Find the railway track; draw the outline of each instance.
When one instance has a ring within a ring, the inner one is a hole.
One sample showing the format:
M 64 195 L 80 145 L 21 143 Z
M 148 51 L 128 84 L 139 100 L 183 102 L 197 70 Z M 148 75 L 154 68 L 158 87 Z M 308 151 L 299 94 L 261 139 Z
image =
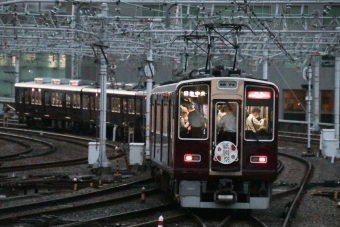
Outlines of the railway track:
M 208 227 L 213 226 L 217 226 L 221 227 L 226 226 L 239 226 L 240 223 L 244 223 L 242 226 L 266 226 L 266 224 L 261 222 L 261 216 L 259 217 L 257 213 L 262 211 L 258 211 L 252 216 L 248 216 L 247 219 L 253 219 L 251 223 L 236 216 L 230 215 L 225 215 L 217 220 L 212 221 L 203 219 L 198 216 L 194 218 L 195 214 L 191 214 L 187 211 L 184 211 L 177 206 L 170 202 L 169 204 L 164 204 L 157 206 L 146 208 L 144 212 L 142 208 L 137 211 L 129 211 L 125 213 L 116 214 L 116 216 L 112 216 L 108 215 L 102 218 L 98 218 L 91 220 L 86 220 L 80 221 L 65 219 L 58 217 L 58 226 L 93 226 L 93 223 L 103 223 L 102 225 L 110 226 L 107 222 L 108 219 L 112 223 L 130 226 L 150 226 L 156 223 L 158 218 L 161 214 L 165 216 L 164 220 L 168 223 L 179 224 L 183 227 L 190 226 L 203 226 Z M 267 225 L 270 226 L 289 226 L 297 209 L 304 191 L 305 185 L 308 180 L 308 175 L 306 171 L 306 175 L 301 184 L 291 187 L 280 193 L 275 193 L 273 197 L 273 202 L 288 197 L 290 202 L 286 204 L 286 206 L 282 208 L 284 215 L 280 220 L 273 225 Z M 46 219 L 46 217 L 50 217 L 55 214 L 59 210 L 54 210 L 54 211 L 42 213 L 34 213 L 30 215 L 14 216 L 15 218 L 19 218 L 24 221 L 29 222 L 29 219 L 34 220 Z M 302 143 L 307 142 L 307 136 L 302 133 L 284 133 L 280 132 L 279 138 L 283 140 L 296 141 L 301 138 L 306 138 L 300 142 Z M 153 214 L 145 219 L 143 220 L 131 218 L 137 215 L 141 215 L 145 216 L 148 212 Z M 76 210 L 82 208 L 76 208 L 65 205 L 65 207 L 61 207 L 60 213 L 63 209 Z M 53 137 L 53 133 L 44 133 L 43 137 Z M 314 135 L 313 143 L 318 143 L 319 137 Z M 119 221 L 127 219 L 131 220 L 129 222 Z M 289 157 L 283 153 L 280 153 L 281 156 Z M 135 198 L 135 200 L 138 200 L 138 192 Z M 293 158 L 300 162 L 295 156 Z M 257 219 L 258 223 L 255 225 L 254 224 Z M 8 219 L 13 221 L 13 217 Z M 310 167 L 306 167 L 306 169 L 310 169 Z M 35 133 L 40 134 L 40 132 L 36 132 Z M 3 213 L 0 209 L 1 215 Z M 269 223 L 273 224 L 270 220 Z M 71 142 L 73 139 L 69 139 Z
M 145 189 L 146 198 L 150 201 L 154 199 L 153 203 L 159 206 L 164 206 L 164 204 L 171 204 L 168 200 L 164 200 L 165 197 L 160 193 L 160 189 L 154 185 L 152 179 L 148 178 L 136 181 L 126 182 L 115 185 L 102 187 L 101 189 L 92 190 L 88 190 L 84 192 L 76 193 L 70 193 L 70 195 L 60 198 L 44 200 L 37 202 L 22 203 L 15 206 L 4 207 L 0 208 L 0 222 L 3 224 L 8 224 L 13 223 L 13 220 L 17 220 L 20 222 L 23 220 L 38 218 L 42 215 L 58 215 L 61 222 L 83 222 L 79 220 L 70 220 L 72 216 L 71 212 L 80 212 L 87 209 L 96 210 L 98 216 L 98 209 L 104 210 L 104 208 L 114 210 L 114 207 L 130 205 L 137 202 L 139 203 L 141 198 L 141 184 Z M 104 217 L 109 219 L 109 214 Z M 94 220 L 86 220 L 86 222 L 90 222 Z M 92 219 L 89 216 L 88 219 Z

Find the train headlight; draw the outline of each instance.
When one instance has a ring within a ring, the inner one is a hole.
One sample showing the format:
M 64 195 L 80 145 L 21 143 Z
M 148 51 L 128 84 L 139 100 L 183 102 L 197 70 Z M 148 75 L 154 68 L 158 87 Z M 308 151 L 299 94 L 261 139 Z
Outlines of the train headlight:
M 184 157 L 184 161 L 187 162 L 200 162 L 201 160 L 201 155 L 195 154 L 185 154 Z
M 251 156 L 250 158 L 250 162 L 253 163 L 267 163 L 267 156 Z

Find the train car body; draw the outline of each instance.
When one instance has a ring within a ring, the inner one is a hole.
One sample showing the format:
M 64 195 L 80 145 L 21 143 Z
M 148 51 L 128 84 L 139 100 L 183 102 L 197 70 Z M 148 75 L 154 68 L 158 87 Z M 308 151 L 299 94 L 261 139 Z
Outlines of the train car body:
M 277 175 L 277 155 L 278 88 L 270 82 L 240 77 L 208 77 L 204 78 L 185 80 L 175 83 L 156 87 L 152 92 L 151 97 L 150 155 L 153 175 L 161 181 L 162 189 L 179 199 L 182 207 L 205 208 L 250 209 L 266 209 L 269 205 L 272 193 L 271 186 Z M 224 137 L 219 122 L 219 112 L 222 107 L 235 118 L 236 124 L 236 131 L 229 137 Z M 258 117 L 266 118 L 262 132 L 254 132 L 246 127 L 248 117 L 255 108 L 261 111 Z M 196 111 L 196 116 L 200 115 L 202 120 L 200 124 L 190 116 L 192 110 L 187 111 L 193 106 Z M 184 127 L 181 122 L 186 111 L 189 116 L 189 124 Z
M 16 109 L 20 123 L 24 123 L 31 127 L 42 128 L 55 128 L 65 130 L 71 130 L 80 133 L 95 133 L 98 128 L 100 112 L 100 88 L 93 86 L 91 81 L 62 79 L 40 78 L 35 78 L 34 82 L 24 82 L 15 84 L 15 91 L 16 95 L 15 100 Z M 134 142 L 142 142 L 145 140 L 144 133 L 145 91 L 132 90 L 114 89 L 106 88 L 107 99 L 106 112 L 107 134 L 107 138 L 113 138 L 117 141 Z

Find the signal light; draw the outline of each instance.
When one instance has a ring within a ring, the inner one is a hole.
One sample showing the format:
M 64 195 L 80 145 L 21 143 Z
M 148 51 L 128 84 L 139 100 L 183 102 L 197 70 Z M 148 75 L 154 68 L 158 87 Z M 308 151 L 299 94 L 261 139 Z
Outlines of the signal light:
M 185 154 L 184 157 L 184 161 L 187 162 L 200 162 L 201 160 L 201 155 L 195 154 Z
M 267 156 L 251 156 L 250 158 L 250 162 L 253 163 L 267 163 Z

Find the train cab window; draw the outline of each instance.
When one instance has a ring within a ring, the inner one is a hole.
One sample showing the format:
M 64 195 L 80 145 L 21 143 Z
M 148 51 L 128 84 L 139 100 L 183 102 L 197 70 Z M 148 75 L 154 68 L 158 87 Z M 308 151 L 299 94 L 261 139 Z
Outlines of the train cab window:
M 72 97 L 73 108 L 78 109 L 80 108 L 80 94 L 73 94 Z
M 209 93 L 209 89 L 208 85 L 187 85 L 180 88 L 180 94 L 178 120 L 179 137 L 183 139 L 204 139 L 208 138 L 208 133 L 209 121 L 208 123 L 209 115 L 209 99 L 208 101 Z
M 128 113 L 131 114 L 135 114 L 135 104 L 134 99 L 128 99 L 127 102 Z
M 41 89 L 38 89 L 32 88 L 31 95 L 31 104 L 36 105 L 40 105 L 42 104 L 41 99 Z
M 245 104 L 246 104 L 244 112 L 245 120 L 245 134 L 244 136 L 245 140 L 257 140 L 270 141 L 274 139 L 274 123 L 275 119 L 274 108 L 275 103 L 274 100 L 275 96 L 274 94 L 274 90 L 270 88 L 257 86 L 246 86 L 246 93 Z
M 71 95 L 70 94 L 66 94 L 66 103 L 65 101 L 66 108 L 70 108 L 71 106 Z
M 238 119 L 239 114 L 238 111 L 238 103 L 233 101 L 220 101 L 215 104 L 215 111 L 216 109 L 215 118 L 215 132 L 214 132 L 216 144 L 217 144 L 223 141 L 227 141 L 231 142 L 236 145 L 237 145 L 237 141 Z
M 118 98 L 111 98 L 111 112 L 115 112 L 119 113 L 120 111 L 120 99 Z

